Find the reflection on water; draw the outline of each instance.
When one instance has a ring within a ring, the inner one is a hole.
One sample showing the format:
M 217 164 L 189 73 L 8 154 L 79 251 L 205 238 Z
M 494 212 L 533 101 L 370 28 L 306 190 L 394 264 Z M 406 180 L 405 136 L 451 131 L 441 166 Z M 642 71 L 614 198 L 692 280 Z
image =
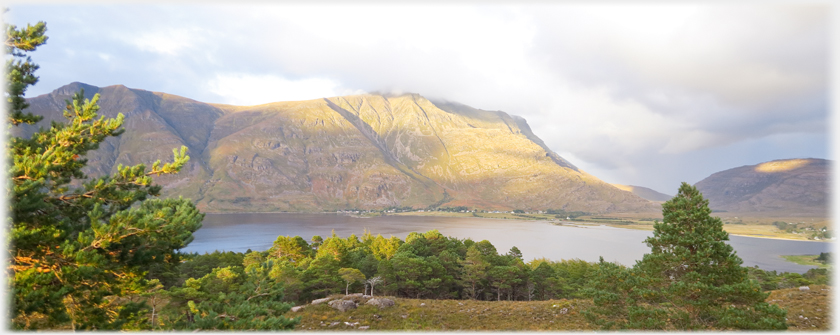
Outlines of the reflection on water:
M 346 237 L 353 233 L 360 237 L 366 229 L 375 235 L 380 234 L 387 238 L 392 235 L 403 239 L 411 232 L 423 232 L 437 228 L 443 235 L 462 239 L 469 238 L 475 241 L 489 240 L 502 255 L 513 246 L 519 247 L 526 261 L 543 257 L 554 260 L 567 259 L 579 259 L 594 262 L 601 256 L 606 260 L 632 265 L 651 249 L 642 242 L 653 233 L 646 231 L 625 229 L 602 226 L 556 226 L 546 222 L 477 218 L 391 216 L 360 218 L 334 214 L 246 213 L 231 214 L 207 214 L 203 223 L 203 227 L 194 234 L 195 240 L 182 251 L 204 253 L 216 250 L 244 252 L 249 249 L 257 251 L 267 250 L 278 236 L 300 236 L 307 240 L 316 234 L 326 238 L 334 231 L 338 236 Z M 823 242 L 797 241 L 731 236 L 730 243 L 747 266 L 758 265 L 761 269 L 805 273 L 810 267 L 787 262 L 778 255 L 792 255 L 815 254 L 830 251 L 831 244 Z

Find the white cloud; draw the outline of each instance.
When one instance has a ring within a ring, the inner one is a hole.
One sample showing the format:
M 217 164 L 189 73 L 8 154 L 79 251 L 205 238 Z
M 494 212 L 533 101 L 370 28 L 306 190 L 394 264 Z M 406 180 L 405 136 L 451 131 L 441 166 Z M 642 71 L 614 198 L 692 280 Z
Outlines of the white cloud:
M 271 75 L 229 74 L 219 74 L 206 85 L 209 91 L 223 98 L 224 103 L 236 105 L 255 105 L 281 101 L 292 101 L 307 100 L 351 94 L 360 94 L 362 91 L 352 91 L 341 88 L 340 84 L 334 80 L 321 78 L 311 78 L 296 80 L 289 80 L 282 77 Z
M 122 36 L 125 41 L 143 51 L 151 52 L 168 56 L 179 56 L 183 51 L 194 47 L 197 40 L 201 39 L 202 31 L 198 29 L 168 29 L 141 33 L 137 35 Z

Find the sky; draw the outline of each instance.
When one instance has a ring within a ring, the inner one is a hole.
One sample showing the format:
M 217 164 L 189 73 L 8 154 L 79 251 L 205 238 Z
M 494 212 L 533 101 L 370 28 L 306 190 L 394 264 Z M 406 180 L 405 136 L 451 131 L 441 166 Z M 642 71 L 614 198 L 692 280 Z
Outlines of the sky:
M 19 26 L 40 21 L 47 21 L 49 41 L 30 56 L 39 66 L 40 82 L 26 92 L 31 98 L 75 81 L 102 87 L 119 84 L 134 88 L 170 93 L 205 102 L 250 105 L 279 101 L 304 100 L 369 92 L 416 93 L 433 100 L 452 101 L 487 110 L 497 110 L 524 117 L 535 133 L 554 151 L 587 172 L 607 182 L 648 187 L 672 195 L 683 181 L 693 184 L 718 171 L 778 159 L 801 158 L 831 158 L 831 13 L 837 9 L 826 3 L 647 3 L 498 3 L 487 5 L 467 2 L 454 4 L 377 4 L 293 3 L 277 5 L 258 4 L 88 5 L 12 3 L 3 20 Z

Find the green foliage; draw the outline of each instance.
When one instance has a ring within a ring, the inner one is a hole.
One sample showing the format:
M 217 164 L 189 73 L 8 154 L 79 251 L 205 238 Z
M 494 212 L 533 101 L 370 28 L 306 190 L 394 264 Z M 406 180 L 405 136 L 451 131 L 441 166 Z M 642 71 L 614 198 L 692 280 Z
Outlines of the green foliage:
M 403 242 L 402 240 L 394 236 L 389 239 L 386 239 L 380 235 L 374 237 L 367 231 L 363 237 L 364 244 L 367 245 L 375 259 L 378 260 L 389 259 L 394 256 Z
M 88 179 L 81 170 L 87 162 L 83 157 L 107 138 L 122 133 L 123 115 L 111 120 L 98 116 L 98 95 L 87 101 L 81 92 L 68 101 L 65 113 L 67 123 L 52 123 L 49 128 L 34 133 L 30 139 L 10 138 L 7 151 L 10 155 L 11 201 L 10 258 L 13 327 L 20 329 L 53 328 L 68 326 L 73 329 L 107 329 L 134 328 L 142 326 L 143 303 L 119 298 L 145 292 L 157 284 L 144 277 L 148 269 L 178 260 L 175 250 L 185 247 L 192 239 L 192 232 L 199 228 L 203 216 L 188 199 L 156 199 L 161 188 L 152 184 L 151 175 L 177 173 L 188 160 L 185 147 L 175 151 L 174 162 L 161 165 L 158 160 L 148 172 L 145 166 L 119 167 L 114 175 Z M 13 125 L 36 123 L 40 117 L 22 113 L 27 106 L 23 97 L 26 88 L 38 80 L 33 74 L 37 68 L 23 52 L 34 50 L 46 41 L 44 23 L 20 30 L 7 25 L 6 52 L 13 57 L 7 64 L 9 122 Z
M 338 272 L 339 276 L 346 282 L 345 294 L 349 294 L 349 288 L 350 284 L 357 282 L 364 282 L 366 278 L 362 272 L 357 269 L 349 268 L 341 268 Z
M 281 316 L 290 309 L 291 305 L 283 302 L 283 285 L 272 278 L 270 274 L 274 264 L 270 261 L 262 264 L 253 264 L 244 269 L 239 266 L 216 268 L 213 272 L 198 279 L 189 278 L 183 287 L 173 289 L 172 293 L 173 299 L 185 301 L 187 306 L 186 318 L 175 324 L 177 329 L 225 330 L 272 330 L 291 329 L 299 322 L 299 318 L 291 319 Z
M 760 269 L 756 266 L 747 268 L 749 278 L 757 282 L 761 287 L 765 291 L 793 288 L 811 285 L 827 285 L 831 283 L 830 276 L 831 272 L 827 269 L 821 268 L 810 269 L 804 274 L 786 272 L 778 273 L 775 271 L 768 271 Z
M 831 256 L 831 252 L 821 252 L 820 254 L 815 260 L 820 262 L 824 264 L 830 263 L 832 260 Z
M 535 272 L 539 267 L 545 267 L 549 269 L 540 270 L 546 273 L 550 273 L 552 277 L 548 277 L 543 281 L 545 297 L 541 299 L 580 298 L 585 297 L 584 291 L 591 279 L 595 277 L 599 267 L 597 263 L 592 263 L 577 259 L 567 260 L 553 261 L 542 259 L 537 259 L 530 263 Z
M 465 259 L 461 260 L 460 262 L 462 269 L 460 283 L 464 288 L 465 297 L 469 299 L 476 299 L 481 290 L 487 276 L 487 270 L 489 264 L 475 245 L 468 248 Z
M 301 277 L 304 287 L 304 291 L 301 295 L 302 298 L 308 300 L 325 297 L 331 294 L 340 292 L 342 281 L 338 275 L 338 271 L 341 267 L 338 260 L 329 255 L 317 257 L 309 262 L 302 272 Z
M 178 264 L 177 277 L 172 285 L 163 285 L 168 288 L 176 284 L 180 285 L 190 278 L 200 278 L 212 272 L 213 269 L 234 266 L 241 266 L 244 262 L 244 256 L 242 253 L 213 251 L 213 253 L 206 253 L 202 255 L 197 254 L 183 255 L 184 262 Z
M 683 182 L 676 197 L 663 204 L 663 223 L 655 223 L 653 236 L 645 241 L 652 249 L 633 268 L 627 269 L 601 262 L 601 269 L 591 284 L 590 294 L 596 306 L 586 312 L 587 319 L 605 329 L 786 329 L 785 311 L 777 306 L 764 303 L 767 294 L 762 292 L 758 283 L 748 278 L 747 269 L 740 267 L 742 261 L 725 241 L 729 239 L 719 218 L 711 217 L 708 203 L 694 187 Z
M 268 251 L 268 253 L 274 257 L 294 262 L 298 262 L 308 257 L 311 257 L 313 252 L 308 243 L 302 238 L 298 236 L 293 238 L 286 236 L 279 236 Z
M 831 278 L 830 276 L 832 272 L 827 269 L 823 268 L 813 268 L 815 269 L 810 269 L 802 276 L 810 282 L 806 285 L 831 285 Z
M 40 67 L 31 61 L 31 57 L 27 56 L 26 52 L 34 51 L 40 46 L 46 43 L 47 39 L 46 32 L 46 23 L 38 22 L 35 26 L 29 25 L 20 29 L 13 25 L 5 25 L 6 31 L 5 50 L 6 54 L 11 56 L 6 60 L 6 83 L 7 87 L 5 93 L 7 99 L 9 116 L 8 121 L 14 126 L 22 123 L 31 124 L 40 121 L 42 117 L 22 112 L 29 106 L 24 97 L 27 87 L 36 84 L 39 78 L 33 74 Z

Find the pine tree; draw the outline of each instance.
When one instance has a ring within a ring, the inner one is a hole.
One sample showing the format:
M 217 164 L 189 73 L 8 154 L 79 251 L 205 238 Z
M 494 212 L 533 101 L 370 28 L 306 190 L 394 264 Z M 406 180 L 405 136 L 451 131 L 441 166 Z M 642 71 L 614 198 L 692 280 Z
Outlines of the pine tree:
M 187 318 L 174 325 L 178 329 L 215 330 L 285 330 L 292 329 L 300 322 L 300 318 L 287 318 L 282 315 L 292 307 L 289 303 L 283 302 L 284 292 L 283 284 L 270 276 L 274 265 L 273 260 L 258 264 L 252 264 L 246 267 L 235 266 L 213 269 L 213 272 L 199 279 L 189 278 L 183 287 L 173 289 L 172 296 L 176 301 L 185 301 L 189 311 Z
M 38 22 L 35 26 L 29 25 L 25 28 L 19 29 L 13 25 L 6 25 L 6 38 L 5 42 L 6 54 L 13 56 L 6 61 L 6 96 L 8 104 L 9 122 L 15 126 L 22 123 L 31 124 L 40 121 L 42 117 L 23 112 L 28 106 L 24 97 L 27 87 L 36 84 L 39 78 L 33 74 L 40 66 L 31 62 L 31 58 L 24 53 L 36 50 L 47 41 L 45 22 Z
M 591 291 L 597 307 L 589 312 L 588 318 L 606 328 L 614 327 L 636 329 L 786 329 L 785 311 L 777 306 L 764 302 L 768 294 L 761 291 L 759 284 L 749 279 L 746 268 L 741 267 L 742 262 L 731 246 L 725 243 L 728 237 L 719 218 L 712 216 L 706 200 L 695 187 L 682 183 L 677 196 L 663 204 L 663 222 L 655 224 L 653 236 L 644 241 L 652 249 L 632 269 L 624 270 L 606 265 L 594 282 L 611 283 L 603 286 L 596 283 Z M 599 319 L 596 314 L 608 315 L 608 319 Z
M 48 129 L 41 129 L 29 139 L 10 137 L 7 150 L 11 164 L 8 169 L 11 187 L 9 268 L 11 272 L 12 322 L 16 329 L 50 328 L 95 329 L 117 329 L 138 321 L 143 304 L 118 302 L 119 297 L 143 292 L 155 284 L 145 279 L 145 272 L 153 265 L 177 259 L 175 251 L 189 244 L 203 217 L 188 199 L 155 199 L 162 187 L 152 184 L 151 175 L 177 173 L 189 159 L 185 147 L 175 151 L 174 162 L 161 165 L 158 160 L 148 172 L 144 165 L 129 167 L 119 166 L 115 175 L 89 179 L 81 172 L 87 161 L 83 157 L 108 137 L 120 135 L 123 115 L 113 119 L 97 118 L 99 95 L 86 101 L 81 91 L 66 106 L 67 123 L 52 123 Z M 23 96 L 26 88 L 38 81 L 33 72 L 38 68 L 25 54 L 46 41 L 46 25 L 42 23 L 19 30 L 13 26 L 7 26 L 6 51 L 13 58 L 7 62 L 8 89 L 6 93 L 10 125 L 35 123 L 41 118 L 24 112 L 27 105 Z

